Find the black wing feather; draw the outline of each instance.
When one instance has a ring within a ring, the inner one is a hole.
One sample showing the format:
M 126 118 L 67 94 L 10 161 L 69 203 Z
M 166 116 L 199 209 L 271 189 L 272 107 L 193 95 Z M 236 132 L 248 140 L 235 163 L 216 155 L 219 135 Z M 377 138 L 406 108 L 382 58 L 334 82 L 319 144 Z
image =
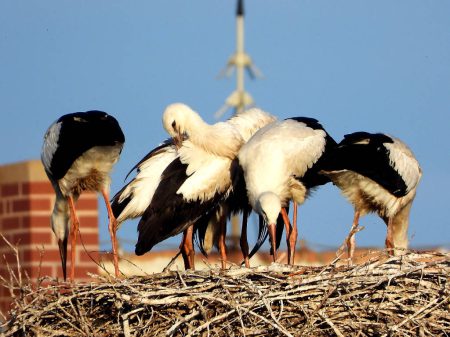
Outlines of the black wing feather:
M 49 175 L 56 180 L 63 178 L 72 165 L 83 153 L 96 146 L 112 146 L 119 143 L 123 144 L 125 141 L 125 137 L 116 119 L 105 112 L 94 110 L 93 111 L 70 113 L 61 117 L 54 123 L 61 123 L 61 127 L 57 143 L 57 147 L 50 164 Z
M 146 155 L 135 165 L 130 170 L 127 174 L 125 178 L 125 181 L 131 173 L 136 169 L 137 169 L 139 173 L 139 168 L 141 164 L 150 158 L 159 154 L 162 152 L 164 152 L 167 147 L 171 147 L 175 145 L 172 138 L 170 138 L 161 143 L 160 145 L 153 149 Z
M 199 200 L 188 202 L 184 200 L 182 195 L 176 193 L 180 187 L 188 177 L 186 174 L 187 165 L 182 163 L 178 157 L 169 165 L 163 173 L 161 181 L 156 190 L 151 204 L 144 213 L 138 225 L 138 241 L 135 248 L 135 254 L 141 255 L 152 249 L 154 245 L 172 236 L 176 235 L 184 230 L 196 221 L 203 215 L 211 211 L 224 196 L 216 193 L 214 197 L 208 200 L 202 201 Z
M 346 170 L 350 170 L 369 178 L 377 183 L 387 190 L 396 197 L 401 197 L 407 194 L 407 188 L 406 184 L 399 173 L 390 165 L 389 151 L 383 144 L 393 142 L 393 139 L 383 134 L 372 134 L 365 132 L 358 132 L 344 136 L 344 139 L 328 157 L 321 168 L 326 171 Z

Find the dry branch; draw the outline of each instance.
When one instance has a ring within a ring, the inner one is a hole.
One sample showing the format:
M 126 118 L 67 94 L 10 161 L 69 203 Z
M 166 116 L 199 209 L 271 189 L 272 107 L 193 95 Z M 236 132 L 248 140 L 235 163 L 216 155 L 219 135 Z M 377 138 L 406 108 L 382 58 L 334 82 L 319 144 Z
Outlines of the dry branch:
M 99 276 L 88 284 L 70 284 L 46 280 L 47 286 L 32 287 L 24 284 L 19 275 L 3 280 L 4 285 L 22 296 L 16 296 L 9 320 L 5 325 L 4 336 L 204 336 L 390 336 L 450 336 L 450 322 L 449 281 L 450 263 L 449 254 L 437 253 L 410 253 L 403 256 L 386 258 L 384 253 L 364 264 L 350 267 L 339 267 L 334 264 L 322 268 L 278 265 L 248 269 L 236 268 L 225 271 L 214 269 L 208 271 L 166 272 L 143 277 L 133 277 L 117 280 Z

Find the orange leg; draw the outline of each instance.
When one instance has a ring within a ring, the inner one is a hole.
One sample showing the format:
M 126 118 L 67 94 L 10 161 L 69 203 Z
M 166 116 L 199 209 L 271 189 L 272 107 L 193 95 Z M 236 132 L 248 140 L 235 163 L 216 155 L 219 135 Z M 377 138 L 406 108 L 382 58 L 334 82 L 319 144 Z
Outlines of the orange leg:
M 389 255 L 394 255 L 394 249 L 393 251 L 394 246 L 393 241 L 393 227 L 391 218 L 389 218 L 387 224 L 387 237 L 386 235 L 385 245 L 388 250 Z
M 186 270 L 190 269 L 194 270 L 195 268 L 194 258 L 195 256 L 195 252 L 193 244 L 193 225 L 191 225 L 183 232 L 183 236 L 182 241 L 179 247 L 182 255 L 185 267 Z
M 293 230 L 287 213 L 285 208 L 281 208 L 281 213 L 285 224 L 286 234 L 286 239 L 288 254 L 288 264 L 292 265 L 292 251 L 291 240 L 290 240 Z M 294 206 L 295 208 L 295 203 Z
M 70 231 L 71 239 L 71 263 L 70 278 L 73 282 L 74 278 L 75 261 L 76 251 L 76 246 L 77 236 L 79 229 L 79 221 L 76 212 L 73 197 L 69 195 L 68 200 L 70 213 L 71 227 Z
M 349 260 L 349 264 L 352 265 L 356 243 L 355 238 L 356 230 L 359 224 L 360 211 L 355 210 L 354 217 L 351 229 L 349 235 L 346 240 L 347 246 L 348 256 Z
M 240 241 L 241 250 L 244 258 L 245 266 L 246 268 L 250 268 L 249 259 L 249 248 L 247 238 L 247 221 L 248 215 L 246 209 L 243 214 L 242 224 L 242 228 L 241 232 Z
M 219 220 L 220 222 L 220 230 L 218 246 L 221 257 L 222 263 L 222 269 L 226 269 L 227 256 L 226 249 L 226 216 L 222 214 Z
M 185 270 L 186 270 L 190 269 L 190 265 L 189 256 L 187 252 L 186 251 L 186 245 L 187 231 L 189 230 L 185 229 L 187 230 L 183 231 L 183 235 L 179 248 L 184 262 Z
M 187 246 L 188 255 L 190 264 L 192 270 L 195 270 L 195 251 L 193 241 L 193 226 L 190 226 L 188 229 L 188 233 L 186 242 Z
M 296 245 L 298 233 L 297 226 L 297 203 L 293 201 L 293 217 L 292 230 L 289 236 L 289 241 L 291 248 L 290 257 L 289 255 L 290 264 L 293 265 L 294 263 Z
M 107 210 L 109 220 L 108 227 L 112 245 L 113 257 L 113 261 L 115 273 L 115 276 L 118 277 L 120 276 L 119 265 L 119 258 L 117 244 L 116 229 L 117 231 L 117 222 L 113 214 L 110 203 L 109 202 L 109 194 L 106 189 L 102 189 L 102 193 L 105 203 Z

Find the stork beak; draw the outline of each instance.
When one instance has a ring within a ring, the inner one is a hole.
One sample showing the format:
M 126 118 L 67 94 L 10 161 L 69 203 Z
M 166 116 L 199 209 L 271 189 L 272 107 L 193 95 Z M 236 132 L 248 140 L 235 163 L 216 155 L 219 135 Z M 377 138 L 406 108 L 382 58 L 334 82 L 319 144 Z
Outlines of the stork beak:
M 271 247 L 273 254 L 273 262 L 276 262 L 277 258 L 276 245 L 276 224 L 269 224 L 268 227 L 269 236 L 271 245 Z
M 67 252 L 67 237 L 63 240 L 59 239 L 58 242 L 61 260 L 63 273 L 64 281 L 66 281 L 66 270 Z
M 179 133 L 178 132 L 174 138 L 173 136 L 173 140 L 176 147 L 178 150 L 181 147 L 183 139 L 183 136 Z

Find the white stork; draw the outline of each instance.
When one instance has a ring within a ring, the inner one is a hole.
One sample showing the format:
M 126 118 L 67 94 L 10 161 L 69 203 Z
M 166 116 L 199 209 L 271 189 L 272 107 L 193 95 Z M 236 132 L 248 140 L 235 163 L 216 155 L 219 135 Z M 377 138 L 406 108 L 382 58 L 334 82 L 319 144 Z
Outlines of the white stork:
M 156 244 L 171 236 L 186 230 L 203 216 L 211 216 L 216 207 L 229 196 L 233 189 L 233 180 L 238 169 L 236 157 L 238 151 L 245 141 L 244 137 L 248 138 L 259 128 L 276 118 L 258 109 L 252 109 L 236 116 L 225 122 L 221 122 L 211 125 L 204 122 L 199 115 L 186 105 L 179 103 L 168 105 L 163 115 L 163 124 L 178 146 L 177 152 L 178 156 L 164 169 L 151 201 L 143 215 L 138 226 L 139 236 L 135 251 L 138 256 L 148 251 Z M 219 249 L 224 261 L 226 258 L 224 232 L 219 241 Z M 190 246 L 193 252 L 192 236 L 190 233 L 185 233 L 185 245 Z
M 330 181 L 317 173 L 321 157 L 334 146 L 335 142 L 315 119 L 303 117 L 296 117 L 272 123 L 257 131 L 249 141 L 243 145 L 238 155 L 239 163 L 243 170 L 247 189 L 248 198 L 252 207 L 264 220 L 268 225 L 274 262 L 276 258 L 276 223 L 281 211 L 285 221 L 288 250 L 288 262 L 293 265 L 297 233 L 296 216 L 291 227 L 285 209 L 292 198 L 294 202 L 294 216 L 296 204 L 302 204 L 307 197 L 310 189 Z
M 173 139 L 178 149 L 182 147 L 184 138 L 189 138 L 189 146 L 198 147 L 199 151 L 196 152 L 200 157 L 203 152 L 232 160 L 234 159 L 243 141 L 242 137 L 238 131 L 231 125 L 225 122 L 221 122 L 211 125 L 206 123 L 199 114 L 194 111 L 188 106 L 182 103 L 174 103 L 166 107 L 162 117 L 163 125 L 165 129 Z M 180 246 L 184 259 L 187 254 L 188 265 L 190 269 L 194 267 L 194 255 L 193 236 L 194 230 L 193 223 L 183 231 L 183 238 Z M 225 247 L 223 245 L 225 241 L 224 234 L 224 224 L 217 223 L 221 228 L 219 239 L 219 250 L 224 258 Z M 199 219 L 201 224 L 205 224 L 203 216 L 203 220 Z M 206 218 L 210 217 L 207 214 Z M 216 223 L 212 222 L 213 226 Z
M 66 278 L 67 243 L 69 231 L 68 227 L 71 223 L 71 269 L 70 278 L 74 280 L 75 252 L 79 222 L 76 214 L 75 203 L 82 191 L 92 191 L 101 192 L 107 208 L 109 220 L 108 227 L 112 242 L 115 273 L 119 277 L 117 246 L 115 231 L 115 220 L 109 202 L 110 172 L 113 166 L 118 160 L 125 141 L 124 135 L 116 119 L 103 111 L 89 111 L 68 114 L 61 117 L 51 125 L 45 134 L 41 157 L 45 170 L 56 192 L 55 204 L 51 217 L 51 226 L 58 240 L 64 278 Z
M 422 172 L 418 162 L 409 148 L 399 139 L 380 133 L 356 132 L 345 136 L 338 146 L 324 162 L 322 173 L 328 176 L 341 190 L 343 194 L 353 205 L 355 209 L 352 228 L 346 241 L 347 243 L 349 259 L 352 261 L 355 245 L 354 235 L 361 216 L 374 211 L 383 219 L 387 226 L 386 247 L 393 253 L 397 255 L 408 247 L 407 231 L 409 224 L 409 216 L 411 207 Z

